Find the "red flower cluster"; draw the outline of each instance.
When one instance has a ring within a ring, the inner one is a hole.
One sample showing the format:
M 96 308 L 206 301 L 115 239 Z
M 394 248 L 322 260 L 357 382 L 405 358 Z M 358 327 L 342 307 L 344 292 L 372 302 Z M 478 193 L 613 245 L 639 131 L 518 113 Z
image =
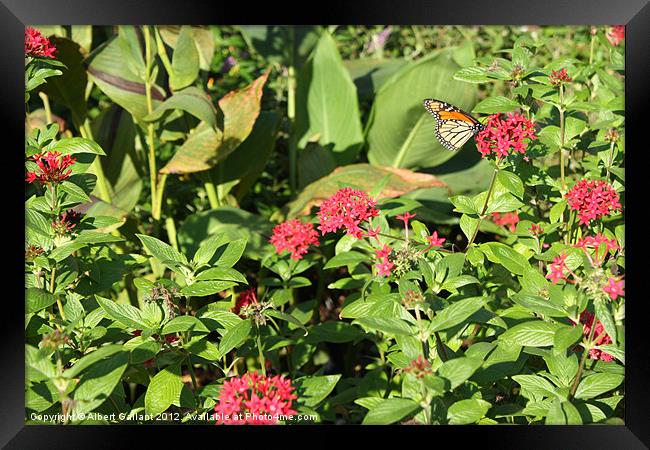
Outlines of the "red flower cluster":
M 542 226 L 538 225 L 533 223 L 529 229 L 528 230 L 532 235 L 537 237 L 544 233 L 544 230 Z
M 251 288 L 241 292 L 238 297 L 236 301 L 235 305 L 232 309 L 233 314 L 239 314 L 241 309 L 242 308 L 249 305 L 255 303 L 259 303 L 256 294 L 256 288 Z
M 403 370 L 408 373 L 411 373 L 418 378 L 422 378 L 426 375 L 432 373 L 431 365 L 428 360 L 424 359 L 422 355 L 419 355 L 417 359 L 411 361 L 409 365 Z
M 611 344 L 612 340 L 605 331 L 601 322 L 597 321 L 593 335 L 596 345 Z M 583 325 L 583 336 L 589 336 L 594 320 L 594 316 L 589 311 L 585 310 L 580 317 L 580 321 Z M 613 360 L 613 356 L 601 350 L 593 348 L 589 352 L 590 358 L 595 360 L 599 359 L 608 362 Z
M 488 117 L 487 126 L 476 136 L 477 148 L 484 158 L 493 152 L 498 158 L 507 156 L 511 152 L 525 153 L 528 145 L 528 140 L 534 140 L 537 138 L 535 130 L 534 123 L 526 118 L 523 114 L 515 113 L 509 113 L 504 119 L 501 114 L 494 114 Z
M 510 232 L 515 232 L 517 223 L 521 220 L 520 219 L 517 212 L 511 212 L 502 214 L 497 212 L 493 212 L 491 218 L 492 222 L 499 226 L 507 226 Z
M 75 158 L 69 155 L 62 156 L 60 152 L 49 152 L 44 155 L 40 154 L 36 154 L 32 156 L 38 167 L 36 171 L 27 173 L 26 181 L 30 183 L 37 181 L 42 185 L 49 182 L 58 183 L 68 178 L 72 171 L 68 167 L 75 163 Z
M 610 277 L 608 280 L 607 284 L 603 287 L 603 291 L 610 296 L 611 300 L 616 300 L 620 296 L 625 297 L 624 286 L 624 280 Z
M 609 239 L 601 233 L 597 233 L 595 236 L 586 236 L 578 240 L 576 244 L 572 245 L 576 248 L 580 248 L 584 251 L 592 266 L 597 267 L 601 266 L 607 253 L 611 250 L 615 250 L 619 249 L 616 239 Z M 607 250 L 601 255 L 598 251 L 592 256 L 591 251 L 599 248 L 601 244 L 605 244 Z
M 217 414 L 217 424 L 265 424 L 269 425 L 278 423 L 278 415 L 284 415 L 288 416 L 298 414 L 292 409 L 292 402 L 297 398 L 290 380 L 278 375 L 272 377 L 259 375 L 256 371 L 251 373 L 247 373 L 239 377 L 234 377 L 224 382 L 214 409 Z
M 62 235 L 71 232 L 76 226 L 80 222 L 81 214 L 75 211 L 70 209 L 62 213 L 59 219 L 52 222 L 52 227 L 55 231 L 57 233 Z
M 377 256 L 381 261 L 376 266 L 378 270 L 378 274 L 382 276 L 390 276 L 392 268 L 395 266 L 394 263 L 390 262 L 389 257 L 392 252 L 392 248 L 385 244 L 382 249 L 375 251 Z
M 615 129 L 612 129 L 608 130 L 604 137 L 604 140 L 609 143 L 618 141 L 620 136 L 619 135 L 618 131 Z
M 572 81 L 572 78 L 568 76 L 568 75 L 565 68 L 563 68 L 559 71 L 554 71 L 554 69 L 549 77 L 550 83 L 555 86 L 566 83 Z
M 617 25 L 613 26 L 607 31 L 606 36 L 610 43 L 615 46 L 618 46 L 621 41 L 625 38 L 625 25 Z
M 29 57 L 41 57 L 54 58 L 54 54 L 56 50 L 55 46 L 51 44 L 50 40 L 46 38 L 37 30 L 31 27 L 25 28 L 25 55 Z
M 302 256 L 307 253 L 309 245 L 319 246 L 318 236 L 317 232 L 311 223 L 303 223 L 297 219 L 293 219 L 284 222 L 274 227 L 272 238 L 268 241 L 276 247 L 276 253 L 281 253 L 285 250 L 290 251 L 292 260 L 302 260 Z
M 568 276 L 564 272 L 569 270 L 566 264 L 567 255 L 563 253 L 559 256 L 555 257 L 553 261 L 549 266 L 549 272 L 546 276 L 546 278 L 551 280 L 555 285 L 560 280 L 566 280 Z
M 323 202 L 318 213 L 320 224 L 318 228 L 323 235 L 329 232 L 334 232 L 341 228 L 345 228 L 348 234 L 352 235 L 360 239 L 363 237 L 363 230 L 358 226 L 363 222 L 380 214 L 376 208 L 376 202 L 368 196 L 365 192 L 347 187 L 338 191 L 332 196 Z
M 601 180 L 591 180 L 583 179 L 578 182 L 567 192 L 566 197 L 570 208 L 578 212 L 579 220 L 579 224 L 589 224 L 591 220 L 598 219 L 621 209 L 621 205 L 619 201 L 619 195 L 615 190 L 608 182 Z

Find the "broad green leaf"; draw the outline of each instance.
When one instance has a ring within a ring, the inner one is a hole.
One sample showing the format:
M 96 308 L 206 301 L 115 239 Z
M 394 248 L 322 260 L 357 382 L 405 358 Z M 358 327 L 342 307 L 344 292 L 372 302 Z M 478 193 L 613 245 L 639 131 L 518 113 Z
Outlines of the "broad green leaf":
M 122 352 L 105 360 L 95 363 L 82 375 L 73 395 L 76 402 L 75 408 L 75 412 L 79 413 L 92 411 L 106 401 L 120 381 L 128 365 L 128 353 Z
M 25 314 L 31 314 L 37 312 L 44 309 L 48 307 L 56 302 L 56 297 L 51 293 L 35 287 L 31 287 L 27 289 L 25 297 L 26 304 L 25 307 Z
M 497 180 L 501 186 L 502 186 L 509 192 L 518 198 L 522 199 L 524 192 L 524 186 L 522 180 L 515 174 L 506 170 L 500 170 L 497 174 Z
M 546 425 L 582 425 L 582 419 L 578 410 L 571 402 L 562 400 L 558 398 L 553 401 L 553 402 L 548 410 L 547 416 L 545 422 Z
M 176 317 L 164 325 L 161 332 L 162 335 L 173 333 L 190 331 L 199 332 L 209 332 L 209 329 L 197 318 L 193 316 L 189 316 L 185 315 Z
M 166 367 L 155 375 L 151 380 L 147 388 L 144 399 L 145 413 L 155 416 L 165 411 L 173 404 L 178 403 L 183 385 L 180 374 L 180 364 L 176 364 Z
M 451 385 L 450 389 L 453 390 L 471 377 L 474 373 L 482 364 L 482 359 L 474 357 L 467 357 L 465 356 L 448 360 L 438 367 L 438 375 L 448 379 Z
M 136 234 L 148 252 L 150 254 L 164 264 L 168 261 L 172 261 L 181 264 L 188 264 L 187 258 L 169 245 L 154 237 L 140 234 Z
M 310 328 L 309 329 L 309 335 L 304 339 L 310 343 L 326 342 L 339 343 L 343 343 L 353 341 L 362 337 L 365 335 L 359 328 L 348 323 L 331 321 L 320 323 Z
M 489 242 L 479 245 L 481 249 L 491 262 L 499 263 L 514 274 L 523 275 L 529 266 L 528 259 L 512 248 L 502 243 L 494 242 Z
M 557 305 L 550 299 L 545 299 L 541 297 L 523 293 L 518 293 L 511 296 L 510 298 L 517 304 L 536 313 L 551 317 L 567 317 L 568 315 L 566 311 L 561 307 Z
M 232 281 L 239 283 L 248 284 L 245 276 L 236 270 L 231 268 L 214 267 L 203 271 L 198 274 L 195 278 L 196 281 L 205 280 L 209 280 Z
M 365 425 L 385 425 L 397 422 L 405 417 L 414 413 L 420 407 L 414 400 L 399 398 L 387 398 L 389 399 L 384 399 L 373 406 L 363 419 L 362 424 Z
M 241 345 L 249 336 L 252 328 L 252 323 L 250 319 L 248 319 L 240 322 L 228 330 L 224 335 L 219 345 L 219 351 L 221 355 L 225 355 L 233 349 Z
M 148 327 L 141 314 L 140 310 L 128 304 L 121 304 L 95 295 L 95 297 L 98 303 L 110 318 L 125 325 L 125 326 L 141 330 L 147 329 Z
M 537 320 L 533 320 L 518 324 L 509 329 L 499 336 L 499 340 L 512 342 L 522 346 L 541 347 L 550 346 L 554 344 L 554 338 L 556 330 L 562 326 L 558 324 Z
M 532 400 L 540 400 L 546 397 L 555 397 L 556 395 L 554 386 L 547 379 L 537 375 L 515 375 L 511 378 L 521 386 L 522 395 Z
M 400 319 L 391 317 L 363 317 L 354 321 L 354 323 L 361 325 L 372 330 L 378 331 L 392 335 L 401 335 L 410 336 L 414 334 L 414 330 L 404 321 Z
M 437 52 L 406 65 L 392 76 L 382 87 L 376 95 L 370 115 L 368 133 L 368 159 L 372 165 L 409 168 L 426 167 L 436 167 L 455 155 L 442 146 L 435 137 L 436 121 L 424 108 L 423 100 L 427 98 L 437 98 L 453 104 L 465 110 L 470 110 L 475 98 L 477 88 L 452 79 L 459 67 L 453 59 L 453 51 L 448 50 Z
M 344 266 L 353 267 L 361 263 L 369 260 L 368 255 L 355 251 L 349 251 L 333 256 L 323 267 L 323 269 L 328 269 L 340 267 Z
M 93 366 L 96 362 L 120 352 L 123 351 L 122 345 L 116 344 L 111 344 L 99 348 L 87 354 L 75 362 L 70 369 L 65 370 L 64 375 L 69 378 L 74 378 L 87 368 Z
M 160 171 L 161 173 L 176 174 L 199 172 L 212 168 L 229 155 L 248 137 L 260 112 L 260 104 L 263 88 L 269 75 L 269 69 L 249 85 L 239 90 L 230 92 L 220 99 L 218 103 L 219 107 L 223 113 L 224 120 L 223 131 L 216 130 L 206 122 L 201 122 L 193 131 L 167 164 Z
M 485 415 L 492 405 L 485 400 L 474 398 L 457 401 L 448 408 L 447 417 L 450 425 L 457 425 L 475 423 Z
M 315 407 L 329 395 L 332 391 L 341 377 L 341 375 L 327 375 L 325 376 L 314 376 L 302 377 L 295 380 L 294 385 L 298 394 L 301 403 L 309 407 Z
M 517 102 L 506 97 L 500 96 L 490 96 L 485 99 L 476 105 L 472 111 L 474 113 L 492 114 L 495 113 L 505 113 L 513 111 L 519 108 L 520 106 Z
M 589 399 L 610 391 L 618 387 L 624 381 L 624 376 L 622 375 L 611 373 L 594 373 L 582 379 L 576 391 L 575 397 L 579 399 Z
M 172 71 L 170 75 L 170 87 L 175 91 L 186 87 L 193 83 L 197 77 L 199 72 L 199 53 L 192 34 L 192 27 L 188 26 L 182 26 L 175 46 L 171 61 Z
M 484 306 L 488 302 L 488 297 L 471 297 L 453 302 L 442 310 L 437 312 L 432 320 L 429 328 L 432 332 L 445 330 L 461 323 Z
M 176 92 L 143 119 L 147 121 L 158 121 L 162 116 L 168 112 L 176 110 L 181 110 L 190 114 L 211 126 L 213 128 L 217 128 L 217 110 L 210 98 L 205 92 L 198 88 L 191 86 Z
M 212 295 L 230 288 L 236 285 L 236 282 L 230 281 L 205 280 L 203 281 L 197 281 L 188 286 L 182 288 L 180 293 L 188 297 L 206 297 L 204 296 Z
M 298 148 L 303 149 L 311 139 L 316 139 L 320 145 L 333 153 L 334 158 L 339 165 L 344 165 L 355 161 L 360 147 L 363 142 L 363 136 L 355 86 L 338 52 L 336 43 L 329 33 L 323 32 L 309 59 L 298 74 L 296 94 L 296 118 L 293 139 L 296 139 Z

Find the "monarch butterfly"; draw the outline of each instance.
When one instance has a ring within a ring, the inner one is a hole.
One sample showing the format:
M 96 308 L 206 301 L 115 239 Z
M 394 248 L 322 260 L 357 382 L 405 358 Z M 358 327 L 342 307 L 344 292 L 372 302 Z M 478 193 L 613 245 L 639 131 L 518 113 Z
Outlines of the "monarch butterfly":
M 433 99 L 425 99 L 423 103 L 426 110 L 436 118 L 436 136 L 442 145 L 449 150 L 456 151 L 460 149 L 467 141 L 485 128 L 481 123 L 469 114 L 465 112 L 453 105 L 445 102 Z

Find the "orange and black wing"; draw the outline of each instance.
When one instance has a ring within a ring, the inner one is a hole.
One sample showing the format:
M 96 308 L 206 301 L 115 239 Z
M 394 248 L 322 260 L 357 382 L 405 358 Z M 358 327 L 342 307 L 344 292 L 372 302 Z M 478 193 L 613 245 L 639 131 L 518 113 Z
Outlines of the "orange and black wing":
M 470 115 L 455 106 L 448 103 L 433 99 L 425 99 L 424 106 L 427 111 L 435 117 L 436 121 L 436 136 L 442 145 L 446 148 L 453 151 L 457 151 L 470 139 L 481 131 L 484 127 L 480 122 Z

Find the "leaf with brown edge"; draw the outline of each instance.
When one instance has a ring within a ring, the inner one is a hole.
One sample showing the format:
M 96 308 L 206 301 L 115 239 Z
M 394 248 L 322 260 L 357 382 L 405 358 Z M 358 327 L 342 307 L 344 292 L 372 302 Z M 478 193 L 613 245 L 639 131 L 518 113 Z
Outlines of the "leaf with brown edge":
M 223 115 L 223 131 L 215 129 L 205 122 L 201 122 L 190 134 L 187 140 L 178 150 L 167 164 L 159 171 L 163 173 L 174 174 L 193 173 L 208 170 L 224 159 L 230 154 L 248 137 L 259 114 L 263 87 L 270 72 L 269 68 L 264 74 L 255 80 L 248 86 L 240 90 L 230 92 L 220 99 L 218 103 Z
M 445 183 L 433 175 L 415 172 L 405 169 L 375 166 L 365 163 L 339 167 L 330 174 L 308 185 L 302 192 L 297 199 L 287 205 L 289 209 L 287 214 L 289 218 L 310 213 L 312 206 L 317 206 L 340 189 L 348 186 L 366 191 L 370 191 L 383 181 L 384 177 L 389 176 L 387 181 L 383 186 L 377 198 L 393 198 L 421 188 L 440 187 L 446 187 Z

